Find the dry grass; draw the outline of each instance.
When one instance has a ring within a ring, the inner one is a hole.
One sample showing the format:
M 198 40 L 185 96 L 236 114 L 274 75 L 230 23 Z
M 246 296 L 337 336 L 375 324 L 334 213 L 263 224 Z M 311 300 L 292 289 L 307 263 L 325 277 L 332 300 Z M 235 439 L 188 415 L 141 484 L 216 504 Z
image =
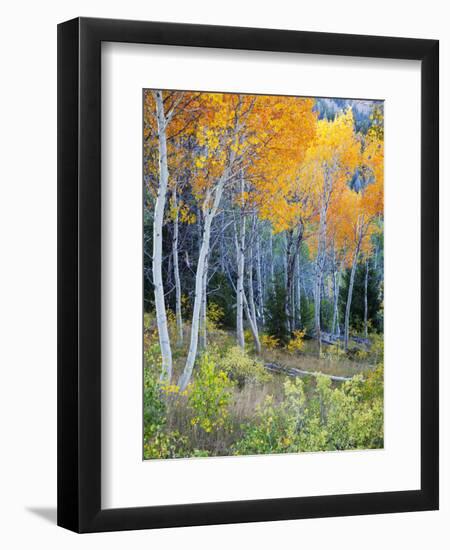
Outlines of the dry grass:
M 369 363 L 359 362 L 343 357 L 338 358 L 324 357 L 320 358 L 316 355 L 306 352 L 299 354 L 291 354 L 282 349 L 276 349 L 274 350 L 263 350 L 262 357 L 265 362 L 272 362 L 282 366 L 295 368 L 310 372 L 321 372 L 325 374 L 350 377 L 359 373 L 363 373 L 372 367 Z
M 270 395 L 275 405 L 282 402 L 284 395 L 283 385 L 288 377 L 283 374 L 271 374 L 268 381 L 248 383 L 241 388 L 236 385 L 232 390 L 233 395 L 229 407 L 229 425 L 207 434 L 201 428 L 191 423 L 192 413 L 188 405 L 186 396 L 167 395 L 167 431 L 178 432 L 188 439 L 193 448 L 207 450 L 211 455 L 218 456 L 229 455 L 231 446 L 242 437 L 242 426 L 249 422 L 254 422 L 257 409 Z M 317 347 L 314 341 L 310 340 L 305 342 L 304 350 L 299 353 L 290 353 L 281 348 L 271 350 L 263 349 L 260 359 L 265 362 L 302 370 L 340 376 L 350 377 L 373 368 L 368 362 L 354 360 L 345 355 L 338 357 L 317 357 Z M 184 327 L 184 341 L 181 347 L 175 346 L 176 336 L 173 325 L 171 329 L 174 379 L 175 383 L 183 369 L 188 350 L 190 331 L 190 326 L 186 323 Z M 223 355 L 229 347 L 236 345 L 234 335 L 222 330 L 208 333 L 208 347 L 214 347 L 218 355 Z M 158 343 L 155 323 L 153 319 L 145 325 L 144 344 L 145 349 Z M 304 381 L 307 394 L 315 386 L 315 378 L 306 377 Z M 248 352 L 253 353 L 250 345 Z
M 268 396 L 272 396 L 275 403 L 280 403 L 283 399 L 283 384 L 286 379 L 285 375 L 273 375 L 266 383 L 248 383 L 242 388 L 235 386 L 232 390 L 232 397 L 228 408 L 229 414 L 228 425 L 222 428 L 217 428 L 210 433 L 205 433 L 198 425 L 192 425 L 192 411 L 188 405 L 188 400 L 186 396 L 174 394 L 166 396 L 166 417 L 167 421 L 166 428 L 168 432 L 177 432 L 188 439 L 191 448 L 206 450 L 213 456 L 229 456 L 232 445 L 242 438 L 244 425 L 250 421 L 254 422 L 256 410 L 265 400 Z

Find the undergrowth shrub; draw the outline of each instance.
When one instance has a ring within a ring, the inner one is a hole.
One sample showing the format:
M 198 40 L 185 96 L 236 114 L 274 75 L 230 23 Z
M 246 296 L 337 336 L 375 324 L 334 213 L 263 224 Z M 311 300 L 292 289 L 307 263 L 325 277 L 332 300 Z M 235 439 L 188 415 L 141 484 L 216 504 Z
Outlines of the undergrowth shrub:
M 222 324 L 224 317 L 224 312 L 223 308 L 214 302 L 208 302 L 207 309 L 207 330 L 212 332 L 213 331 L 217 331 L 221 329 Z
M 304 330 L 295 330 L 293 333 L 291 338 L 286 347 L 287 351 L 290 353 L 295 353 L 303 351 L 305 344 L 304 342 L 305 332 Z
M 186 455 L 188 447 L 188 438 L 177 431 L 166 431 L 167 413 L 167 404 L 164 398 L 165 393 L 159 381 L 153 372 L 148 367 L 144 371 L 144 404 L 143 408 L 144 420 L 144 459 L 156 458 L 160 459 L 181 457 Z
M 193 382 L 189 387 L 188 402 L 193 414 L 191 421 L 192 426 L 198 426 L 206 432 L 209 433 L 216 429 L 225 427 L 228 419 L 229 413 L 228 407 L 232 396 L 231 391 L 234 384 L 223 370 L 218 369 L 214 360 L 206 353 L 201 356 L 197 373 Z
M 269 334 L 263 334 L 261 337 L 261 342 L 262 346 L 268 350 L 273 350 L 279 347 L 280 343 L 278 339 L 274 336 Z
M 274 406 L 273 399 L 269 396 L 257 412 L 256 422 L 243 426 L 243 438 L 234 445 L 233 450 L 235 454 L 250 454 L 313 451 L 378 448 L 383 447 L 383 401 L 379 388 L 382 383 L 382 377 L 378 373 L 369 381 L 363 381 L 362 376 L 356 376 L 338 387 L 334 388 L 329 377 L 319 374 L 311 396 L 306 400 L 303 381 L 299 378 L 286 381 L 284 385 L 285 398 L 279 406 Z
M 262 362 L 257 359 L 252 357 L 244 350 L 238 346 L 232 346 L 220 360 L 220 367 L 229 377 L 231 379 L 237 382 L 240 387 L 242 387 L 249 382 L 258 382 L 262 383 L 270 380 L 270 375 L 264 367 Z
M 338 360 L 347 356 L 344 347 L 339 341 L 333 344 L 324 346 L 322 353 L 323 357 L 332 360 Z

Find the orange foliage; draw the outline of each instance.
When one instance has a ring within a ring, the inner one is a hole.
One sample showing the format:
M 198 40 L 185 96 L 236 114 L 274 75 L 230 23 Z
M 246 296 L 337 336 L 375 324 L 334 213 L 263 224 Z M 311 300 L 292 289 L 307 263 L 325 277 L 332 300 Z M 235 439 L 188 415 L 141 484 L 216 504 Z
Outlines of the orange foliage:
M 320 209 L 326 200 L 326 245 L 350 262 L 356 248 L 363 254 L 370 253 L 372 236 L 379 226 L 378 221 L 383 212 L 384 162 L 383 134 L 381 114 L 377 111 L 377 127 L 363 136 L 356 133 L 351 108 L 336 116 L 334 120 L 319 119 L 314 109 L 314 99 L 278 96 L 256 96 L 240 94 L 186 92 L 164 92 L 165 111 L 170 120 L 167 127 L 168 159 L 171 187 L 187 180 L 193 197 L 207 208 L 209 203 L 205 199 L 228 166 L 230 181 L 243 172 L 247 184 L 245 193 L 235 190 L 234 200 L 242 204 L 249 204 L 257 209 L 260 219 L 269 221 L 275 233 L 294 229 L 300 225 L 311 235 L 309 242 L 311 253 L 315 253 Z M 149 92 L 144 97 L 144 145 L 147 162 L 145 169 L 147 175 L 156 182 L 158 171 L 157 140 L 153 93 Z M 180 200 L 178 206 L 181 222 L 190 223 L 195 220 L 189 204 Z M 349 183 L 358 168 L 365 185 L 358 191 L 350 189 Z M 170 207 L 169 217 L 175 216 Z

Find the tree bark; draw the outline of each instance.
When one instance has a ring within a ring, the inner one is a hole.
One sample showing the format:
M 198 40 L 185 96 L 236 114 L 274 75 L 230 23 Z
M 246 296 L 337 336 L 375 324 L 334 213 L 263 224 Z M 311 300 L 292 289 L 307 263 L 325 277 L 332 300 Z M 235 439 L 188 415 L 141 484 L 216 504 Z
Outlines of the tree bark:
M 263 326 L 265 322 L 264 313 L 264 303 L 263 280 L 261 266 L 261 255 L 260 234 L 258 224 L 257 226 L 256 249 L 256 273 L 257 279 L 258 299 L 258 303 L 259 317 Z
M 368 295 L 367 297 L 368 289 L 368 281 L 369 265 L 368 260 L 366 257 L 365 267 L 365 271 L 364 294 L 364 337 L 367 338 L 368 336 Z
M 338 308 L 339 302 L 340 284 L 341 278 L 341 270 L 339 269 L 334 271 L 333 276 L 334 305 L 333 313 L 332 330 L 332 334 L 340 335 L 339 312 Z
M 254 340 L 255 350 L 258 355 L 261 351 L 258 330 L 256 310 L 254 297 L 253 280 L 253 270 L 254 266 L 253 255 L 253 250 L 251 245 L 250 247 L 249 256 L 248 274 L 249 296 L 249 311 L 246 311 L 253 337 Z M 252 226 L 255 227 L 255 222 Z
M 303 224 L 299 223 L 297 230 L 297 235 L 294 236 L 294 230 L 288 231 L 286 235 L 286 242 L 285 279 L 286 283 L 285 306 L 285 311 L 287 319 L 287 332 L 290 334 L 294 327 L 294 276 L 296 261 L 301 245 L 303 238 Z
M 194 303 L 191 328 L 190 344 L 188 354 L 183 372 L 179 379 L 178 384 L 182 392 L 189 383 L 192 373 L 197 353 L 198 343 L 200 311 L 203 293 L 203 279 L 207 257 L 209 252 L 211 228 L 212 222 L 215 216 L 222 197 L 224 186 L 229 176 L 229 171 L 233 161 L 230 161 L 229 166 L 220 177 L 213 194 L 208 190 L 204 203 L 204 227 L 196 273 L 194 296 Z M 212 206 L 209 206 L 211 200 L 213 200 Z
M 202 286 L 202 299 L 201 303 L 200 324 L 200 349 L 206 349 L 207 345 L 207 291 L 208 269 L 208 257 L 205 262 L 205 266 L 204 270 Z
M 358 258 L 359 254 L 360 243 L 359 241 L 356 247 L 352 264 L 348 293 L 345 315 L 344 341 L 344 348 L 347 352 L 348 349 L 349 333 L 349 325 L 352 296 L 355 276 Z
M 286 331 L 289 336 L 291 332 L 291 313 L 290 309 L 291 291 L 291 277 L 290 270 L 291 256 L 292 234 L 292 230 L 285 232 L 285 244 L 284 267 L 284 271 L 285 293 L 284 297 L 285 301 L 284 307 L 285 311 L 286 323 Z
M 261 352 L 261 347 L 259 337 L 258 327 L 257 326 L 256 321 L 252 316 L 245 293 L 244 294 L 244 305 L 247 319 L 249 323 L 252 334 L 256 354 L 259 355 Z
M 181 307 L 181 286 L 179 268 L 178 246 L 179 226 L 179 218 L 177 198 L 177 193 L 175 187 L 172 193 L 173 204 L 175 211 L 175 217 L 173 223 L 172 256 L 173 254 L 173 267 L 175 283 L 176 299 L 176 313 L 177 335 L 177 346 L 181 347 L 183 343 L 183 325 Z
M 315 311 L 314 318 L 315 332 L 318 345 L 318 351 L 319 357 L 321 354 L 321 324 L 320 322 L 321 304 L 322 274 L 321 268 L 319 268 L 319 265 L 316 265 L 316 271 L 315 290 L 314 294 L 315 304 Z
M 327 220 L 327 212 L 332 189 L 332 180 L 330 174 L 324 174 L 324 186 L 322 194 L 321 202 L 318 239 L 318 246 L 316 262 L 315 292 L 314 296 L 315 300 L 315 330 L 318 346 L 318 354 L 321 355 L 321 298 L 323 274 L 325 263 L 326 242 Z
M 301 328 L 302 321 L 301 314 L 301 283 L 300 260 L 300 250 L 297 255 L 296 262 L 296 302 L 298 327 Z
M 275 280 L 274 267 L 274 262 L 273 241 L 273 234 L 272 227 L 270 227 L 269 241 L 270 269 L 270 282 L 269 286 L 270 290 L 270 293 L 273 293 L 274 289 Z
M 239 218 L 239 228 L 235 227 L 235 239 L 237 263 L 236 301 L 236 337 L 237 343 L 243 350 L 245 347 L 244 328 L 243 323 L 244 289 L 245 250 L 246 226 L 245 217 L 241 207 Z M 242 173 L 241 175 L 240 183 L 241 187 L 241 193 L 244 193 L 245 189 L 245 183 Z
M 170 381 L 172 376 L 172 355 L 167 320 L 162 273 L 162 236 L 165 207 L 169 176 L 167 154 L 166 127 L 167 123 L 164 112 L 163 100 L 161 91 L 156 91 L 154 94 L 156 106 L 156 112 L 158 132 L 159 156 L 159 183 L 155 207 L 153 227 L 153 276 L 155 303 L 156 316 L 162 361 L 161 379 L 165 381 Z

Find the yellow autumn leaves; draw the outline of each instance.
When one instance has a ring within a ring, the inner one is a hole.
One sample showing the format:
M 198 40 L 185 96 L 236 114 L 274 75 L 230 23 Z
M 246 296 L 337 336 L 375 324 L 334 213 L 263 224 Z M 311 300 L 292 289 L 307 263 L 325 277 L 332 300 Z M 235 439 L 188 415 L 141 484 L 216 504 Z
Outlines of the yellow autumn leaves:
M 330 214 L 327 229 L 328 238 L 336 242 L 336 247 L 350 251 L 361 227 L 365 227 L 361 252 L 367 252 L 370 246 L 371 234 L 377 227 L 373 222 L 383 211 L 384 158 L 382 112 L 376 106 L 371 116 L 372 126 L 366 135 L 356 132 L 351 108 L 343 111 L 332 120 L 318 118 L 314 99 L 278 96 L 255 96 L 239 94 L 183 92 L 164 92 L 167 105 L 179 104 L 178 111 L 171 121 L 168 138 L 170 185 L 175 185 L 181 180 L 187 181 L 195 201 L 202 204 L 228 165 L 231 179 L 243 170 L 248 185 L 245 194 L 237 199 L 256 208 L 260 219 L 269 221 L 275 234 L 301 226 L 311 229 L 311 243 L 314 244 L 319 208 L 326 181 L 333 181 L 328 207 Z M 155 134 L 151 94 L 145 99 L 148 104 L 146 146 L 150 148 Z M 192 223 L 196 220 L 192 204 L 179 205 L 179 216 L 184 223 Z M 356 172 L 365 181 L 363 189 L 352 189 L 349 183 Z M 156 157 L 148 154 L 154 165 L 146 167 L 149 173 L 157 173 Z

